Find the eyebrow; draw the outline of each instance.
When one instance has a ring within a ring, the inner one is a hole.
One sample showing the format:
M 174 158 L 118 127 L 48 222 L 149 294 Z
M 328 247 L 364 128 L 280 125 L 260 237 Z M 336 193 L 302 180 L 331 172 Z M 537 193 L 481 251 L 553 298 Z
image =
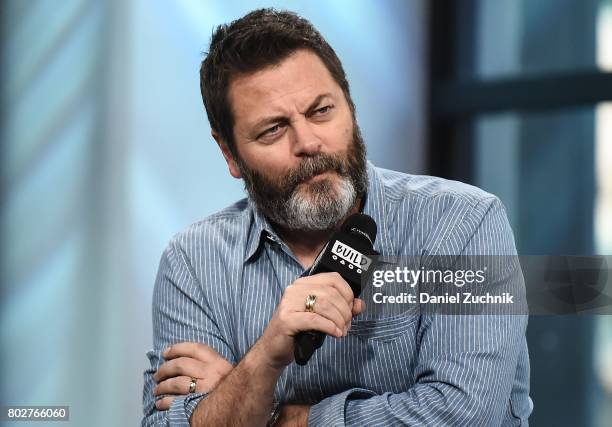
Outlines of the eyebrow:
M 286 121 L 288 117 L 281 115 L 266 117 L 259 120 L 253 127 L 253 129 L 260 129 L 262 126 L 278 122 Z M 306 110 L 308 112 L 315 108 L 324 98 L 328 97 L 332 98 L 332 93 L 325 93 L 319 95 L 314 99 Z

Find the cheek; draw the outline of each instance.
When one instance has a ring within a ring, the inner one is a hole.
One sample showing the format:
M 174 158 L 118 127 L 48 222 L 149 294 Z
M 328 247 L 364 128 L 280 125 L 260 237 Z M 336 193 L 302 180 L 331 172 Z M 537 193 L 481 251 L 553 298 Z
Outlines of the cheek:
M 269 176 L 274 176 L 283 173 L 290 165 L 290 158 L 285 151 L 283 146 L 279 145 L 271 145 L 269 146 L 256 146 L 250 147 L 241 153 L 242 158 L 251 169 L 254 169 Z
M 335 139 L 338 149 L 344 150 L 348 148 L 352 140 L 352 131 L 353 133 L 352 123 L 344 123 L 338 132 Z
M 342 148 L 347 148 L 350 144 L 352 140 L 353 134 L 353 122 L 352 117 L 349 111 L 345 111 L 341 120 L 336 126 L 335 129 L 337 130 L 339 129 L 336 140 L 342 145 Z

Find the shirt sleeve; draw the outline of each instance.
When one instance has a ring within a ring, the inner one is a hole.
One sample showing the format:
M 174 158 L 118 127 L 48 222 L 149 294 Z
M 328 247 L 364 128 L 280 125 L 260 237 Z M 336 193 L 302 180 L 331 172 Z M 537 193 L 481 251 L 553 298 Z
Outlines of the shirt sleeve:
M 417 335 L 419 344 L 414 386 L 404 392 L 379 394 L 363 389 L 351 389 L 325 399 L 312 407 L 308 418 L 309 426 L 417 425 L 458 426 L 500 425 L 508 412 L 510 395 L 520 352 L 526 351 L 525 340 L 527 315 L 461 315 L 423 314 Z M 516 255 L 513 236 L 502 203 L 496 198 L 480 202 L 454 229 L 438 248 L 439 254 L 492 255 Z M 518 261 L 498 279 L 509 281 L 508 286 L 519 289 L 525 288 Z M 518 425 L 527 420 L 515 420 Z
M 231 363 L 235 363 L 235 357 L 223 334 L 217 320 L 211 316 L 213 312 L 209 307 L 201 286 L 190 267 L 186 256 L 176 241 L 172 241 L 163 254 L 160 263 L 153 293 L 152 317 L 153 323 L 153 349 L 146 353 L 151 366 L 144 372 L 143 405 L 143 415 L 142 426 L 189 426 L 189 419 L 196 406 L 207 395 L 198 393 L 175 397 L 168 411 L 158 411 L 154 402 L 164 396 L 153 396 L 153 390 L 156 385 L 153 376 L 164 361 L 162 354 L 163 350 L 170 345 L 186 341 L 203 343 L 211 347 Z

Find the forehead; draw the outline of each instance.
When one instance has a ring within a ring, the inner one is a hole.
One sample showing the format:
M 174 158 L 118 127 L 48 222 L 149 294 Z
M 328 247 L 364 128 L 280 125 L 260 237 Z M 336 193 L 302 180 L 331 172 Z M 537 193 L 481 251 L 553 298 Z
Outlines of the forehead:
M 309 103 L 320 94 L 327 93 L 339 95 L 343 92 L 319 57 L 310 50 L 298 50 L 278 64 L 250 74 L 237 76 L 230 83 L 228 94 L 236 124 L 253 116 L 258 116 L 263 113 L 287 113 L 281 110 L 292 107 L 301 108 L 307 108 Z

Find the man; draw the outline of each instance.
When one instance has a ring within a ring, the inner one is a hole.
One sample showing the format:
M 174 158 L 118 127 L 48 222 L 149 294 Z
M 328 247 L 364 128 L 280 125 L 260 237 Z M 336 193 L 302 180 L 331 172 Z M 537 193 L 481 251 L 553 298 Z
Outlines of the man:
M 153 299 L 154 350 L 148 353 L 152 368 L 145 372 L 143 425 L 308 425 L 526 425 L 531 408 L 528 392 L 529 367 L 525 337 L 526 317 L 455 316 L 399 314 L 367 309 L 364 301 L 354 297 L 348 284 L 336 273 L 307 275 L 314 259 L 336 228 L 351 214 L 360 211 L 375 218 L 379 231 L 374 249 L 387 256 L 515 254 L 514 240 L 503 207 L 497 198 L 473 187 L 436 178 L 412 176 L 376 168 L 365 160 L 365 148 L 355 118 L 355 109 L 342 65 L 331 47 L 309 22 L 291 13 L 262 8 L 216 30 L 201 69 L 201 89 L 212 132 L 234 178 L 243 178 L 249 197 L 192 226 L 175 237 L 162 256 Z M 305 367 L 293 363 L 293 336 L 308 329 L 324 332 L 328 338 Z M 308 296 L 316 296 L 315 305 L 306 306 Z

